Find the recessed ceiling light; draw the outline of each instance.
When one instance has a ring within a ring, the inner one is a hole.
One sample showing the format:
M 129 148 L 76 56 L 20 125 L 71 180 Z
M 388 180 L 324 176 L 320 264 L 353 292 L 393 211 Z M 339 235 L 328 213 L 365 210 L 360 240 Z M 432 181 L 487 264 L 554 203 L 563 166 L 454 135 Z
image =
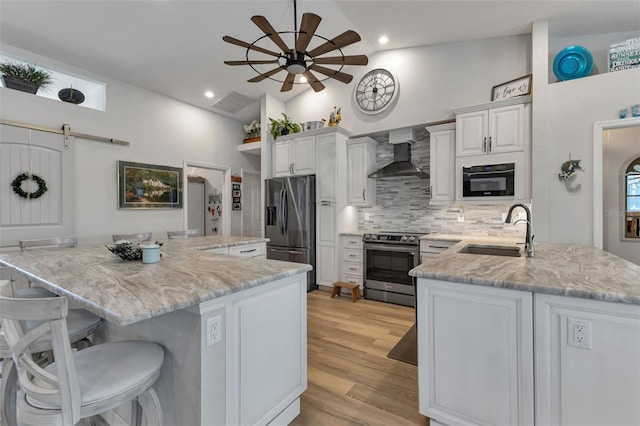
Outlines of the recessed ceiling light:
M 378 42 L 381 44 L 385 44 L 388 43 L 389 40 L 387 36 L 383 35 L 378 38 Z
M 298 81 L 301 83 L 305 83 L 307 82 L 307 78 L 303 76 L 300 76 Z
M 204 93 L 205 97 L 209 98 L 213 98 L 214 97 L 214 93 L 211 91 L 207 91 Z

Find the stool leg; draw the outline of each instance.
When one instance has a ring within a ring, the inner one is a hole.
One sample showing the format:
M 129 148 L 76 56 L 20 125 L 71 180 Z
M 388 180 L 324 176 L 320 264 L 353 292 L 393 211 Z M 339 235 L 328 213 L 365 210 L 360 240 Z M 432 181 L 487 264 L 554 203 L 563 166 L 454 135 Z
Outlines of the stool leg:
M 351 289 L 352 303 L 355 303 L 358 298 L 357 296 L 357 292 L 356 288 L 352 288 L 354 289 Z
M 333 298 L 340 293 L 340 291 L 341 287 L 339 286 L 334 285 L 333 290 L 332 288 L 331 298 Z

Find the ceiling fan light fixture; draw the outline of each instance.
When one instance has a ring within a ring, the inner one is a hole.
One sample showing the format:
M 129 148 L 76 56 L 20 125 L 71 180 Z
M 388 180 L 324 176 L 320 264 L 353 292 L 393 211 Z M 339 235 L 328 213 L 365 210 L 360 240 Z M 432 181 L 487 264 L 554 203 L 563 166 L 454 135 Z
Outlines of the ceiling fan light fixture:
M 294 74 L 298 75 L 303 73 L 307 70 L 306 64 L 304 61 L 300 61 L 294 60 L 296 61 L 292 61 L 286 66 L 286 70 L 291 73 Z
M 296 76 L 304 75 L 308 83 L 316 93 L 326 88 L 312 71 L 317 72 L 326 76 L 323 80 L 334 79 L 347 84 L 352 81 L 352 76 L 341 71 L 345 65 L 365 65 L 369 62 L 365 55 L 355 55 L 345 56 L 342 49 L 361 40 L 360 36 L 353 30 L 348 30 L 332 39 L 326 38 L 315 33 L 322 18 L 316 14 L 308 13 L 303 14 L 300 28 L 297 27 L 297 13 L 296 0 L 293 0 L 294 6 L 294 31 L 276 31 L 266 18 L 260 15 L 253 16 L 251 20 L 265 34 L 250 44 L 229 36 L 224 36 L 222 41 L 246 48 L 245 60 L 224 61 L 228 65 L 248 65 L 259 75 L 247 81 L 253 83 L 269 79 L 283 83 L 279 91 L 284 92 L 292 90 Z M 265 38 L 270 39 L 282 52 L 265 49 L 256 45 L 260 41 Z M 280 34 L 294 34 L 294 46 L 289 47 L 282 38 Z M 250 52 L 265 54 L 277 58 L 269 59 L 253 58 L 249 56 Z M 313 39 L 322 39 L 322 43 L 309 52 L 307 49 Z M 277 64 L 277 67 L 265 72 L 256 67 L 265 64 Z M 287 75 L 283 80 L 273 76 L 282 71 L 287 71 Z M 340 56 L 320 57 L 326 53 L 335 51 Z M 324 67 L 317 64 L 337 65 L 338 69 Z

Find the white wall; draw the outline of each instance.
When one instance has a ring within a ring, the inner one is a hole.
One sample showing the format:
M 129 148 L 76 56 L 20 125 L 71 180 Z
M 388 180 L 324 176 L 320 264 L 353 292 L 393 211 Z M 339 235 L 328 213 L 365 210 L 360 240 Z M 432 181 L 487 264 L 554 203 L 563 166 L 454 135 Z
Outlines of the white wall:
M 603 137 L 603 207 L 604 211 L 603 220 L 603 248 L 608 251 L 618 256 L 640 265 L 640 239 L 634 240 L 630 239 L 622 240 L 625 219 L 624 212 L 624 201 L 625 194 L 623 184 L 623 173 L 631 160 L 640 157 L 640 127 L 630 127 L 632 128 L 614 129 L 605 131 Z
M 346 67 L 344 71 L 354 76 L 353 82 L 348 85 L 332 80 L 325 81 L 326 89 L 318 93 L 308 90 L 286 103 L 286 111 L 295 123 L 329 118 L 334 106 L 341 107 L 343 120 L 339 125 L 355 134 L 364 134 L 453 118 L 452 109 L 491 101 L 491 88 L 495 85 L 529 74 L 531 70 L 531 56 L 530 37 L 525 35 L 510 37 L 504 37 L 417 47 L 379 52 L 369 56 L 369 65 L 362 67 Z M 399 82 L 399 92 L 392 105 L 380 114 L 368 115 L 361 113 L 353 102 L 353 91 L 361 77 L 374 68 L 385 68 L 394 74 Z
M 536 241 L 564 243 L 593 244 L 593 126 L 595 122 L 616 119 L 618 109 L 637 103 L 640 98 L 640 68 L 609 73 L 603 73 L 579 79 L 560 82 L 548 83 L 549 55 L 549 23 L 540 21 L 534 23 L 532 38 L 533 70 L 532 167 L 533 212 Z M 582 185 L 580 192 L 570 193 L 558 178 L 561 164 L 569 159 L 569 154 L 573 160 L 581 159 L 584 170 L 577 172 L 576 182 Z M 620 41 L 627 37 L 626 33 L 620 35 Z M 575 38 L 573 42 L 579 42 L 579 38 Z
M 82 243 L 95 242 L 108 242 L 112 233 L 126 233 L 136 231 L 154 231 L 154 237 L 165 238 L 167 229 L 183 229 L 183 209 L 153 210 L 122 210 L 117 208 L 116 160 L 122 160 L 182 167 L 184 160 L 197 160 L 204 163 L 230 166 L 233 173 L 240 173 L 241 167 L 259 169 L 259 158 L 238 153 L 237 147 L 245 136 L 241 122 L 117 81 L 93 74 L 76 67 L 4 45 L 3 50 L 46 67 L 52 67 L 107 82 L 107 110 L 101 112 L 0 87 L 0 118 L 60 129 L 65 122 L 78 132 L 129 141 L 131 145 L 127 147 L 79 139 L 71 144 L 76 151 L 76 234 Z

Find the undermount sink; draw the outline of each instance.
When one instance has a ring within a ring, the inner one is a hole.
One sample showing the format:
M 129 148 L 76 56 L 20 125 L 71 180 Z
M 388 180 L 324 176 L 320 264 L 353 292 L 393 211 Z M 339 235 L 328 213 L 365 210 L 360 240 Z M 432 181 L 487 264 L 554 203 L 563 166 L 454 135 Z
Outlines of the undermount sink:
M 476 254 L 496 256 L 521 257 L 521 252 L 519 247 L 503 246 L 497 246 L 481 245 L 469 244 L 460 249 L 458 253 Z

